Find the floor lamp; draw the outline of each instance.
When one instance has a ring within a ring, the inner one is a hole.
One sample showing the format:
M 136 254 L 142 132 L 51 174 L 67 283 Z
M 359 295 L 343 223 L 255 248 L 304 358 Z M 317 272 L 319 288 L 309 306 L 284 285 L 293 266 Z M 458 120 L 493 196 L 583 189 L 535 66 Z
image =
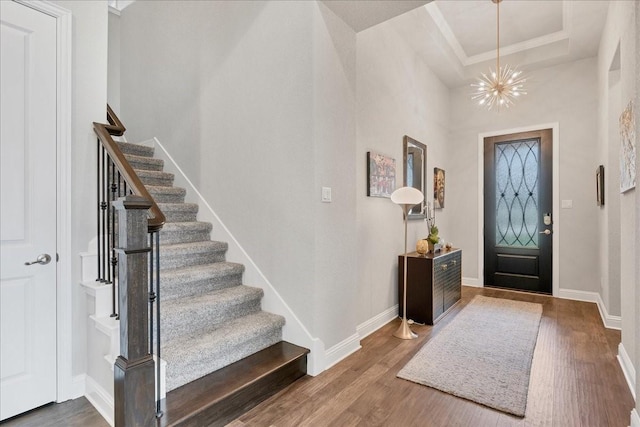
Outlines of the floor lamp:
M 413 339 L 417 338 L 416 333 L 412 332 L 407 321 L 407 225 L 408 213 L 411 208 L 424 200 L 424 196 L 422 192 L 415 188 L 411 187 L 401 187 L 393 192 L 391 196 L 391 201 L 401 207 L 403 211 L 404 221 L 404 270 L 403 295 L 404 299 L 403 306 L 403 315 L 402 322 L 400 326 L 392 336 L 402 339 Z

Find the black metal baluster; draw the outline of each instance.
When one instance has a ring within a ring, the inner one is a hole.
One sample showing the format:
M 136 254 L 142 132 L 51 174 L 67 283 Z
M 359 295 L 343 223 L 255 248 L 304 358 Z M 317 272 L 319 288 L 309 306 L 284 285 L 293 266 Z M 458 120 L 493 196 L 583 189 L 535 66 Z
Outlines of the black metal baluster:
M 96 208 L 97 244 L 97 260 L 98 266 L 97 277 L 96 281 L 102 281 L 102 269 L 101 256 L 100 249 L 101 251 L 100 220 L 100 182 L 101 174 L 100 167 L 101 163 L 100 159 L 101 151 L 101 143 L 99 139 L 97 139 L 97 165 L 96 169 L 97 173 L 96 179 L 97 191 L 96 195 L 97 201 Z
M 111 257 L 111 265 L 112 289 L 112 313 L 110 317 L 118 318 L 116 301 L 117 283 L 117 257 L 115 249 L 117 236 L 115 220 L 116 220 L 116 212 L 115 207 L 111 203 L 111 251 L 110 249 Z M 117 196 L 116 194 L 117 186 L 115 182 L 116 176 L 116 168 L 114 163 L 109 158 L 109 163 L 111 167 L 111 180 L 110 184 L 111 194 L 111 202 L 115 201 Z
M 106 217 L 106 230 L 105 239 L 107 242 L 107 253 L 106 251 L 107 268 L 106 275 L 107 279 L 107 283 L 113 283 L 115 287 L 115 281 L 113 280 L 111 264 L 112 252 L 114 245 L 112 238 L 112 220 L 111 222 L 113 208 L 112 203 L 112 196 L 110 190 L 111 185 L 112 165 L 111 159 L 108 155 L 106 158 L 106 185 L 105 187 L 107 204 Z M 115 310 L 111 311 L 115 313 Z
M 151 354 L 153 354 L 154 346 L 154 303 L 156 300 L 156 295 L 154 289 L 154 254 L 153 250 L 154 244 L 154 233 L 149 233 L 150 247 L 151 249 L 149 259 L 149 300 L 150 304 L 149 321 L 149 340 L 150 338 L 149 346 L 149 350 Z
M 121 190 L 122 178 L 120 173 L 118 170 L 117 175 L 118 178 L 117 183 L 117 189 L 118 197 L 122 197 L 122 188 Z
M 155 279 L 156 293 L 156 320 L 157 338 L 156 343 L 157 347 L 156 354 L 157 359 L 156 372 L 157 377 L 156 386 L 157 390 L 156 411 L 156 417 L 159 418 L 163 416 L 163 412 L 161 410 L 161 403 L 160 399 L 161 387 L 160 381 L 161 377 L 161 340 L 160 317 L 160 239 L 159 232 L 157 231 L 152 234 L 156 234 L 156 239 L 155 258 L 156 262 L 155 266 L 156 270 Z M 154 253 L 153 246 L 151 253 Z
M 109 274 L 108 259 L 108 241 L 107 243 L 108 236 L 106 228 L 107 224 L 107 209 L 108 205 L 107 200 L 108 196 L 107 189 L 107 183 L 108 175 L 106 159 L 107 155 L 105 148 L 102 146 L 102 155 L 101 162 L 102 166 L 101 171 L 101 201 L 100 205 L 101 211 L 101 229 L 99 233 L 101 232 L 102 247 L 102 251 L 101 255 L 103 268 L 102 281 L 104 283 L 112 283 L 105 277 Z

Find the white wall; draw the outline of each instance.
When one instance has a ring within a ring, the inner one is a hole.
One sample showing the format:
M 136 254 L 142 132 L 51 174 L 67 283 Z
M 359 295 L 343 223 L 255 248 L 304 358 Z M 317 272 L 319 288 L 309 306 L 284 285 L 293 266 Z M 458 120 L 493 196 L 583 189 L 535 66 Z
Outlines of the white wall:
M 315 2 L 216 2 L 184 1 L 176 2 L 136 2 L 121 12 L 121 114 L 130 142 L 157 136 L 245 249 L 312 334 L 331 346 L 355 332 L 354 300 L 355 288 L 355 191 L 353 163 L 355 148 L 355 34 L 322 5 Z M 324 205 L 320 202 L 320 186 L 333 188 L 333 203 Z
M 107 87 L 108 91 L 107 95 L 108 103 L 118 116 L 120 112 L 120 74 L 121 70 L 120 63 L 120 17 L 119 12 L 110 9 L 108 16 L 108 82 Z
M 355 333 L 357 296 L 357 273 L 359 266 L 356 238 L 356 171 L 353 164 L 356 154 L 356 33 L 323 4 L 319 1 L 313 11 L 314 26 L 313 39 L 313 117 L 315 182 L 312 192 L 312 208 L 316 209 L 315 230 L 315 290 L 314 321 L 317 333 L 329 347 Z M 322 187 L 332 187 L 332 200 L 331 204 L 319 203 Z
M 396 189 L 403 185 L 403 136 L 407 135 L 427 145 L 427 198 L 432 201 L 433 167 L 445 168 L 448 180 L 451 175 L 451 163 L 446 163 L 444 154 L 447 149 L 449 121 L 449 91 L 398 35 L 396 29 L 408 24 L 414 15 L 408 13 L 357 34 L 357 146 L 355 162 L 357 187 L 358 273 L 358 321 L 362 323 L 398 304 L 397 287 L 397 256 L 404 251 L 403 224 L 401 209 L 387 198 L 366 197 L 366 152 L 373 151 L 393 157 L 396 161 Z M 452 209 L 449 204 L 453 197 L 447 182 L 445 209 L 437 211 L 437 221 L 442 237 L 449 242 L 453 232 L 446 221 L 446 217 Z M 428 235 L 427 226 L 423 220 L 409 222 L 408 241 L 409 250 L 413 252 L 417 240 Z M 455 245 L 462 241 L 452 238 Z
M 630 1 L 610 2 L 607 20 L 599 48 L 598 59 L 598 90 L 600 101 L 599 130 L 600 152 L 607 156 L 599 158 L 599 163 L 606 164 L 607 170 L 606 176 L 611 184 L 603 213 L 609 216 L 603 227 L 602 234 L 609 236 L 609 242 L 618 243 L 619 247 L 602 257 L 603 270 L 609 270 L 609 283 L 604 284 L 609 288 L 602 291 L 610 296 L 608 309 L 612 312 L 616 310 L 614 295 L 619 294 L 622 335 L 622 348 L 637 371 L 638 367 L 637 337 L 638 323 L 636 316 L 639 307 L 637 302 L 638 294 L 636 271 L 637 267 L 636 246 L 636 189 L 623 194 L 619 193 L 619 164 L 620 140 L 618 118 L 635 93 L 636 61 L 634 13 L 634 2 Z M 618 62 L 615 57 L 619 45 L 619 67 L 619 71 L 611 72 L 611 64 Z M 619 285 L 612 277 L 611 272 L 619 271 Z
M 554 228 L 560 237 L 559 247 L 553 249 L 559 251 L 559 288 L 596 292 L 599 288 L 598 250 L 594 241 L 598 236 L 598 221 L 593 182 L 596 168 L 597 119 L 597 79 L 595 58 L 528 72 L 528 95 L 519 99 L 514 107 L 500 111 L 481 109 L 470 100 L 470 87 L 465 86 L 452 90 L 451 112 L 451 134 L 448 147 L 450 170 L 446 177 L 451 211 L 449 219 L 453 239 L 464 250 L 463 277 L 482 281 L 483 266 L 479 265 L 478 246 L 478 156 L 484 155 L 479 151 L 478 134 L 513 129 L 557 122 L 559 126 L 559 140 L 554 140 L 553 144 L 559 144 L 559 198 L 573 201 L 573 209 L 561 209 L 558 217 L 554 218 Z
M 83 374 L 86 370 L 86 330 L 87 318 L 84 292 L 79 285 L 80 279 L 80 259 L 78 254 L 86 250 L 89 242 L 95 235 L 95 210 L 96 206 L 95 183 L 95 162 L 96 138 L 92 127 L 93 121 L 102 122 L 106 121 L 107 79 L 107 3 L 99 1 L 55 1 L 55 3 L 72 12 L 73 17 L 72 56 L 72 141 L 71 146 L 72 160 L 72 193 L 71 197 L 73 226 L 71 240 L 72 248 L 72 283 L 66 284 L 72 288 L 73 300 L 72 304 L 73 318 L 73 375 Z

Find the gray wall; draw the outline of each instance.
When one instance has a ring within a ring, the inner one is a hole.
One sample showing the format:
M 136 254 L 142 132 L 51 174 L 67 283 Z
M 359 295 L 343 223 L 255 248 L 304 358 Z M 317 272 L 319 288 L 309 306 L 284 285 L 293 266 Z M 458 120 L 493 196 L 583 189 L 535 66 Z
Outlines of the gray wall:
M 107 95 L 108 103 L 117 115 L 120 114 L 120 74 L 121 70 L 120 63 L 120 15 L 110 11 L 108 15 L 108 70 Z
M 444 159 L 449 129 L 449 91 L 422 61 L 419 55 L 400 38 L 397 31 L 414 18 L 408 13 L 357 34 L 357 150 L 355 160 L 357 188 L 358 272 L 358 322 L 365 322 L 397 304 L 397 255 L 403 253 L 403 220 L 401 209 L 387 198 L 367 197 L 366 152 L 373 151 L 393 157 L 396 161 L 396 188 L 403 186 L 403 136 L 407 135 L 427 146 L 427 165 L 426 198 L 432 202 L 433 167 L 445 169 L 449 178 L 450 166 Z M 448 183 L 445 209 L 438 210 L 436 222 L 442 237 L 448 241 L 453 232 L 446 222 L 446 217 L 451 210 L 448 203 L 457 196 L 449 191 Z M 415 241 L 428 235 L 427 225 L 423 220 L 409 221 L 408 236 L 409 251 L 415 251 Z
M 54 1 L 58 5 L 72 12 L 72 82 L 71 177 L 72 192 L 71 197 L 71 253 L 75 255 L 71 261 L 72 283 L 61 283 L 60 286 L 69 286 L 72 290 L 72 307 L 66 308 L 72 310 L 73 330 L 71 340 L 73 348 L 72 375 L 79 375 L 86 372 L 86 327 L 88 320 L 86 308 L 85 294 L 80 285 L 80 259 L 77 254 L 86 251 L 89 241 L 96 235 L 95 220 L 96 197 L 95 190 L 95 157 L 96 137 L 93 131 L 92 122 L 106 122 L 107 78 L 107 2 Z
M 312 334 L 322 339 L 328 348 L 355 332 L 355 172 L 353 166 L 355 147 L 355 34 L 322 5 L 315 2 L 218 2 L 182 1 L 178 2 L 136 2 L 121 13 L 121 113 L 131 141 L 157 136 L 230 230 Z M 320 203 L 320 186 L 333 188 L 333 203 Z
M 449 220 L 452 225 L 453 241 L 458 242 L 465 252 L 463 267 L 463 277 L 482 280 L 483 267 L 478 265 L 478 156 L 483 156 L 479 149 L 478 134 L 558 122 L 559 126 L 559 139 L 553 142 L 559 145 L 559 198 L 573 200 L 573 209 L 561 209 L 558 217 L 554 219 L 555 229 L 560 231 L 559 254 L 559 288 L 596 292 L 599 288 L 598 251 L 593 239 L 597 236 L 597 213 L 593 184 L 596 164 L 597 122 L 597 76 L 595 59 L 588 59 L 530 72 L 527 84 L 529 94 L 519 99 L 516 106 L 499 112 L 480 108 L 470 101 L 470 87 L 461 87 L 452 91 L 451 110 L 451 135 L 447 153 L 450 165 L 450 172 L 447 176 L 447 191 L 457 196 L 450 199 L 451 212 Z
M 618 118 L 635 93 L 636 60 L 634 10 L 634 1 L 611 2 L 598 54 L 598 89 L 600 101 L 599 130 L 599 164 L 605 164 L 606 169 L 608 195 L 604 208 L 598 213 L 605 219 L 601 223 L 601 235 L 611 249 L 610 253 L 601 254 L 600 260 L 602 271 L 610 273 L 602 276 L 603 286 L 603 298 L 609 313 L 621 315 L 622 337 L 622 351 L 627 353 L 632 364 L 638 369 L 638 357 L 636 347 L 638 324 L 636 320 L 638 291 L 637 286 L 636 267 L 637 263 L 635 233 L 636 227 L 636 190 L 631 190 L 621 195 L 619 189 L 619 167 L 620 139 Z

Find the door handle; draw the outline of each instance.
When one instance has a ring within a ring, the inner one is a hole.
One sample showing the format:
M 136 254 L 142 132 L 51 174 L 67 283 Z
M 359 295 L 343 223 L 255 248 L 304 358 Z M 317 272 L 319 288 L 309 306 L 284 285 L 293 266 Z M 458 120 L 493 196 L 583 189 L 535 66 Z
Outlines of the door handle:
M 24 265 L 28 265 L 27 266 L 35 264 L 45 265 L 49 263 L 51 260 L 51 256 L 48 254 L 40 254 L 35 261 L 29 262 L 25 262 Z
M 545 229 L 545 230 L 539 233 L 539 234 L 543 234 L 548 235 L 552 234 L 552 231 L 548 229 Z

